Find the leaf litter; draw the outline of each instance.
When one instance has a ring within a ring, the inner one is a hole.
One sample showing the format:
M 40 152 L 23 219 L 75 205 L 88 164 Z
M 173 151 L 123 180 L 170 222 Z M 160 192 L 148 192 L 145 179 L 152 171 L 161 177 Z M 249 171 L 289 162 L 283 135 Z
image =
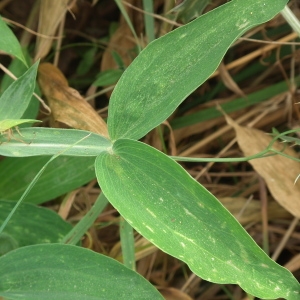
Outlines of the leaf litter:
M 298 175 L 300 171 L 300 162 L 290 159 L 279 154 L 274 156 L 266 157 L 262 159 L 253 160 L 249 161 L 258 174 L 263 177 L 273 198 L 287 210 L 296 217 L 300 218 L 300 182 L 295 182 L 295 179 Z M 238 143 L 245 156 L 250 156 L 260 152 L 267 148 L 272 141 L 272 137 L 261 130 L 240 126 L 228 118 L 227 121 L 235 130 Z M 276 141 L 272 146 L 272 148 L 291 157 L 299 159 L 299 155 L 290 147 Z

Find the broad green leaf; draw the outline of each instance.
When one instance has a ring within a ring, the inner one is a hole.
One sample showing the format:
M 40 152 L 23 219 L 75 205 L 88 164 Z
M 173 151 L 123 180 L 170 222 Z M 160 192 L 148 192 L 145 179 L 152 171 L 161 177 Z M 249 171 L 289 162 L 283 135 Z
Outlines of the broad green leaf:
M 8 87 L 3 93 L 0 98 L 0 104 L 1 108 L 0 113 L 0 120 L 11 119 L 20 119 L 26 110 L 31 100 L 35 87 L 37 69 L 39 62 L 37 61 L 34 65 L 30 67 L 30 69 L 21 76 Z
M 21 247 L 29 245 L 47 243 L 59 243 L 65 235 L 72 229 L 71 225 L 62 219 L 54 212 L 46 208 L 40 207 L 27 203 L 23 203 L 18 208 L 4 230 L 4 233 L 17 242 L 18 247 Z M 0 224 L 2 224 L 14 206 L 16 202 L 0 200 Z
M 231 44 L 241 35 L 253 27 L 269 20 L 284 8 L 288 0 L 267 0 L 263 1 L 245 0 L 233 0 L 224 5 L 175 30 L 151 43 L 146 47 L 126 70 L 120 79 L 111 96 L 109 109 L 108 124 L 109 133 L 112 140 L 123 138 L 139 139 L 170 116 L 182 101 L 208 78 L 216 69 Z
M 261 298 L 272 298 L 283 297 L 289 299 L 299 299 L 300 285 L 288 270 L 280 266 L 268 257 L 256 244 L 244 229 L 213 195 L 191 177 L 181 166 L 165 155 L 152 147 L 136 141 L 128 140 L 117 140 L 110 152 L 103 152 L 97 158 L 95 164 L 96 176 L 103 192 L 110 202 L 135 229 L 159 248 L 173 256 L 187 263 L 194 273 L 206 280 L 218 283 L 235 283 L 239 285 L 247 292 Z
M 7 130 L 12 128 L 21 124 L 28 123 L 33 123 L 40 122 L 42 121 L 30 119 L 19 119 L 15 120 L 13 119 L 9 119 L 7 120 L 0 120 L 0 133 Z
M 1 232 L 0 235 L 0 256 L 1 256 L 13 250 L 18 248 L 19 246 L 17 241 L 10 235 L 4 232 Z
M 99 155 L 101 151 L 104 151 L 111 146 L 111 142 L 102 136 L 97 134 L 86 131 L 71 129 L 38 128 L 25 128 L 18 131 L 22 134 L 21 135 L 16 131 L 14 131 L 8 143 L 8 137 L 4 135 L 0 136 L 0 154 L 4 156 L 21 157 L 43 155 L 54 155 L 66 149 L 75 143 L 82 139 L 84 139 L 63 153 L 64 156 L 95 156 Z M 1 121 L 0 123 L 0 129 L 1 127 Z
M 27 196 L 24 202 L 29 202 L 39 204 L 55 198 L 80 187 L 95 178 L 94 165 L 95 157 L 74 157 L 60 156 L 50 163 L 36 184 Z M 19 199 L 34 177 L 47 162 L 49 160 L 49 156 L 42 156 L 38 157 L 12 158 L 6 158 L 0 162 L 0 199 L 13 200 L 17 200 Z
M 77 300 L 97 300 L 136 299 L 163 300 L 163 298 L 157 290 L 145 279 L 137 273 L 127 268 L 120 263 L 106 256 L 98 254 L 87 249 L 69 245 L 64 245 L 53 244 L 49 245 L 37 245 L 24 247 L 10 252 L 0 258 L 0 296 L 6 297 L 10 299 L 39 300 Z
M 16 57 L 19 59 L 27 66 L 27 64 L 23 54 L 22 51 L 21 47 L 17 39 L 11 30 L 6 24 L 0 16 L 0 30 L 1 34 L 0 45 L 0 50 Z

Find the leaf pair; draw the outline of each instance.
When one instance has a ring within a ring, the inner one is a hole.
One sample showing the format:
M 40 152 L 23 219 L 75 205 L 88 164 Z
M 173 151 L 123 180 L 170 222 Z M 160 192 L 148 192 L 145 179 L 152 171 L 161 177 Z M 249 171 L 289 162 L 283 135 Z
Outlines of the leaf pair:
M 275 263 L 259 248 L 248 234 L 218 201 L 218 200 L 186 173 L 183 168 L 165 155 L 150 147 L 136 141 L 170 116 L 182 101 L 214 72 L 230 45 L 247 30 L 270 19 L 283 8 L 287 1 L 246 1 L 236 0 L 226 4 L 184 26 L 153 42 L 141 53 L 124 73 L 113 92 L 110 101 L 108 124 L 109 135 L 114 143 L 112 149 L 103 152 L 97 157 L 95 166 L 97 178 L 105 195 L 131 225 L 160 249 L 186 262 L 194 273 L 207 280 L 219 283 L 237 283 L 246 291 L 261 298 L 271 298 L 284 297 L 288 299 L 298 299 L 300 286 L 290 272 Z

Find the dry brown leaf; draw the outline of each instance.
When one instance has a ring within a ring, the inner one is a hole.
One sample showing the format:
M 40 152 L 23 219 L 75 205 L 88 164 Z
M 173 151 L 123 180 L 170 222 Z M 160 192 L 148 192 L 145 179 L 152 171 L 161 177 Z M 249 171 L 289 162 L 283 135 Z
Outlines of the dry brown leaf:
M 167 129 L 168 127 L 170 133 L 169 134 L 169 154 L 173 156 L 175 156 L 177 155 L 177 151 L 175 139 L 174 133 L 172 128 L 169 122 L 167 120 L 162 123 L 162 124 L 166 126 L 167 126 Z
M 192 300 L 192 298 L 190 296 L 183 292 L 177 289 L 173 288 L 165 287 L 167 288 L 158 288 L 158 289 L 163 296 L 166 300 Z
M 264 178 L 269 190 L 276 201 L 288 211 L 295 216 L 299 218 L 300 216 L 300 181 L 294 184 L 296 178 L 300 172 L 300 163 L 279 155 L 257 159 L 249 161 L 249 162 L 260 176 Z M 239 146 L 243 152 L 245 156 L 250 156 L 265 150 L 273 138 L 260 130 L 240 126 L 228 117 L 226 117 L 228 122 L 235 130 Z M 293 149 L 286 147 L 284 153 L 290 156 L 298 158 L 297 154 Z M 273 144 L 273 148 L 279 151 L 283 150 L 284 144 L 277 142 Z
M 108 137 L 107 125 L 92 107 L 89 103 L 87 103 L 75 89 L 69 87 L 68 82 L 60 70 L 50 63 L 44 63 L 39 66 L 38 75 L 38 80 L 42 91 L 48 101 L 55 121 L 63 123 L 73 128 L 91 131 L 99 134 Z
M 246 225 L 253 222 L 254 223 L 261 221 L 261 202 L 256 200 L 247 201 L 248 199 L 241 197 L 226 197 L 224 198 L 218 198 L 223 205 L 229 210 L 231 214 L 233 214 L 242 225 Z M 271 220 L 282 219 L 291 217 L 290 213 L 285 210 L 282 210 L 281 206 L 275 201 L 268 202 L 268 218 L 271 222 Z
M 40 12 L 38 30 L 39 33 L 48 36 L 54 36 L 60 23 L 63 19 L 66 13 L 69 8 L 68 6 L 73 0 L 44 0 L 40 2 Z M 49 51 L 54 40 L 44 38 L 40 36 L 37 36 L 36 51 L 35 60 L 45 57 Z
M 300 254 L 298 254 L 294 256 L 289 262 L 284 265 L 284 267 L 288 269 L 291 272 L 295 272 L 300 269 Z
M 224 62 L 222 62 L 219 66 L 219 68 L 218 68 L 220 76 L 225 86 L 232 91 L 241 97 L 246 97 L 246 96 L 242 90 L 241 90 L 237 84 L 233 79 L 226 68 L 224 64 Z

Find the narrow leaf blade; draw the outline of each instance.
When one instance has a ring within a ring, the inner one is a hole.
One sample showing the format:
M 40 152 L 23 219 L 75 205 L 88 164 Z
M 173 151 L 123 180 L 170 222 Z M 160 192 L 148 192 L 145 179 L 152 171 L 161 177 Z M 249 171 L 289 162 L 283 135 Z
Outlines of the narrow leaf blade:
M 27 119 L 36 119 L 39 111 L 40 103 L 38 99 L 33 95 L 31 100 L 26 110 L 22 116 L 22 118 Z M 8 70 L 18 78 L 24 74 L 28 69 L 20 60 L 15 59 L 9 64 L 8 69 Z M 5 74 L 1 80 L 0 87 L 1 91 L 5 91 L 14 81 L 9 75 Z M 29 62 L 31 61 L 31 58 L 27 51 L 23 54 L 26 56 L 26 61 Z M 38 85 L 36 85 L 35 88 L 35 93 L 39 95 L 40 95 L 40 93 Z M 20 126 L 23 127 L 29 127 L 27 126 Z
M 37 69 L 39 62 L 38 61 L 33 65 L 21 76 L 8 87 L 1 96 L 0 101 L 1 108 L 0 113 L 0 120 L 11 119 L 20 119 L 26 110 L 31 100 L 35 87 Z
M 126 70 L 113 91 L 110 101 L 108 124 L 109 134 L 112 140 L 122 138 L 139 139 L 170 116 L 182 101 L 208 78 L 216 69 L 227 50 L 234 41 L 245 32 L 255 26 L 269 20 L 282 10 L 287 2 L 286 0 L 268 0 L 264 1 L 242 0 L 234 0 L 200 17 L 194 21 L 173 31 L 149 44 Z
M 11 30 L 3 20 L 0 15 L 0 30 L 1 34 L 0 45 L 0 50 L 1 50 L 16 57 L 23 62 L 25 66 L 27 66 L 26 59 L 25 59 L 20 45 L 17 39 Z
M 9 138 L 4 135 L 0 136 L 0 154 L 4 156 L 17 157 L 24 157 L 42 155 L 54 155 L 65 150 L 72 145 L 74 146 L 62 154 L 65 156 L 93 156 L 95 157 L 99 155 L 101 151 L 104 151 L 111 146 L 111 142 L 103 136 L 83 130 L 64 129 L 44 128 L 25 128 L 17 132 L 16 130 Z M 73 144 L 83 139 L 80 143 L 73 145 Z
M 299 295 L 300 286 L 291 273 L 271 260 L 256 244 L 244 229 L 213 195 L 197 182 L 179 165 L 167 156 L 153 148 L 142 143 L 130 140 L 117 140 L 110 153 L 101 153 L 95 163 L 97 179 L 105 195 L 112 204 L 134 228 L 154 244 L 164 251 L 186 262 L 192 271 L 204 279 L 218 283 L 236 283 L 249 293 L 261 298 L 272 298 L 283 297 L 296 300 Z

